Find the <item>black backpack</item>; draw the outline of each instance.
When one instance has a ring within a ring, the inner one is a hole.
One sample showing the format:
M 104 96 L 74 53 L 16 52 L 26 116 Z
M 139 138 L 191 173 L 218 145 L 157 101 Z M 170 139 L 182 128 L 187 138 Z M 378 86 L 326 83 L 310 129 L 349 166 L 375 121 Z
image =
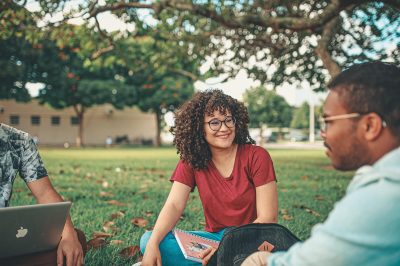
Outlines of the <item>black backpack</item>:
M 214 254 L 207 265 L 216 266 L 238 266 L 251 254 L 259 250 L 263 250 L 272 252 L 288 250 L 291 246 L 301 240 L 285 227 L 281 225 L 273 223 L 263 224 L 253 223 L 229 229 L 227 231 L 224 235 L 219 245 L 218 249 Z

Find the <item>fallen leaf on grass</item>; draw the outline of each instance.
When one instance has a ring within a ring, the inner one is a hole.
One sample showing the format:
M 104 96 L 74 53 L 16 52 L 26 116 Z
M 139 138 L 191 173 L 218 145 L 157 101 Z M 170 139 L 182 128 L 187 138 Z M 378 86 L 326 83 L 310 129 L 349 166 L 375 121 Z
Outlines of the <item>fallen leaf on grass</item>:
M 112 197 L 115 195 L 109 192 L 101 191 L 100 191 L 100 196 L 103 197 Z
M 109 183 L 107 181 L 103 181 L 102 186 L 104 188 L 108 188 L 109 187 Z
M 119 230 L 119 228 L 115 226 L 112 225 L 116 224 L 112 221 L 106 221 L 103 225 L 103 230 L 106 231 L 111 231 L 115 232 Z
M 95 238 L 105 238 L 112 237 L 113 235 L 109 233 L 96 231 L 92 233 L 92 237 Z
M 120 211 L 119 211 L 117 212 L 116 212 L 112 214 L 111 214 L 110 218 L 113 219 L 119 218 L 124 216 L 125 215 L 124 212 Z
M 136 226 L 141 227 L 146 227 L 148 223 L 149 222 L 145 219 L 141 217 L 136 217 L 132 219 L 131 222 L 133 224 Z
M 203 221 L 200 221 L 199 224 L 205 226 L 207 224 Z
M 282 215 L 287 214 L 288 214 L 288 213 L 287 209 L 281 209 L 279 210 Z
M 123 203 L 116 200 L 110 200 L 106 202 L 111 205 L 121 206 L 125 206 L 126 204 L 127 203 Z
M 306 181 L 310 178 L 307 176 L 303 176 L 302 175 L 301 180 Z
M 88 251 L 93 248 L 93 249 L 97 249 L 102 247 L 106 245 L 107 244 L 104 238 L 96 238 L 89 240 L 87 243 L 87 249 Z
M 295 205 L 293 206 L 300 209 L 304 209 L 307 212 L 315 216 L 319 217 L 320 215 L 319 213 L 303 205 Z
M 92 177 L 92 173 L 85 173 L 87 174 L 83 177 L 86 179 L 91 179 Z
M 317 200 L 321 200 L 320 201 L 325 199 L 324 196 L 320 195 L 315 195 L 315 197 L 313 197 Z
M 283 219 L 288 221 L 293 219 L 293 217 L 287 214 L 284 214 L 282 217 Z
M 140 250 L 139 246 L 135 245 L 136 246 L 130 246 L 123 249 L 119 253 L 121 257 L 128 258 L 133 257 L 140 252 Z
M 148 211 L 144 214 L 148 217 L 149 217 L 153 215 L 153 212 L 149 211 Z
M 123 244 L 123 241 L 121 240 L 112 240 L 109 242 L 113 245 L 119 245 Z

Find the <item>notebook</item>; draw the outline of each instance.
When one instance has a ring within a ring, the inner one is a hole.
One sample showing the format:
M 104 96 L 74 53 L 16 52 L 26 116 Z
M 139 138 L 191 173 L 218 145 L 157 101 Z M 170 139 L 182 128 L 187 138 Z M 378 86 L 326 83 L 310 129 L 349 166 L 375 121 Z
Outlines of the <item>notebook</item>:
M 71 204 L 71 202 L 60 202 L 56 203 L 42 204 L 0 208 L 0 234 L 1 238 L 0 245 L 0 258 L 22 255 L 49 250 L 56 248 L 61 238 L 61 236 Z
M 203 262 L 199 255 L 205 250 L 211 247 L 218 249 L 219 241 L 214 240 L 203 237 L 178 229 L 174 229 L 173 232 L 181 250 L 183 254 L 186 259 L 198 262 Z

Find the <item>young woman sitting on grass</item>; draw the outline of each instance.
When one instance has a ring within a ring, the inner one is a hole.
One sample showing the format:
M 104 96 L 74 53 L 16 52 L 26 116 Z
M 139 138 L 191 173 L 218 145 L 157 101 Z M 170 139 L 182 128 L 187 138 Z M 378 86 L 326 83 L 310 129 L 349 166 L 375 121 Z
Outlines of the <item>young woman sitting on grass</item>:
M 174 134 L 174 143 L 181 157 L 171 178 L 173 183 L 168 197 L 159 215 L 152 232 L 147 232 L 141 237 L 140 244 L 141 250 L 144 255 L 141 265 L 199 265 L 199 263 L 185 259 L 171 231 L 177 223 L 185 208 L 190 193 L 197 186 L 205 217 L 205 231 L 189 231 L 194 234 L 220 241 L 226 228 L 251 223 L 275 223 L 277 219 L 278 204 L 275 174 L 272 161 L 268 153 L 264 148 L 254 145 L 254 140 L 250 137 L 248 129 L 249 118 L 245 106 L 241 103 L 219 90 L 208 90 L 208 91 L 196 93 L 193 98 L 184 104 L 176 113 L 175 126 L 172 130 Z M 210 249 L 203 253 L 203 264 L 206 264 L 215 250 Z

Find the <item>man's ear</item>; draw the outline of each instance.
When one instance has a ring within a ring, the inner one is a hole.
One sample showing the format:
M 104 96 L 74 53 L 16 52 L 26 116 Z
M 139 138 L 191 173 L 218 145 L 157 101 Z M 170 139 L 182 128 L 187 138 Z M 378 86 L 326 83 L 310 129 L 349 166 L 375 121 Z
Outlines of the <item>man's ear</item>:
M 363 122 L 363 128 L 365 133 L 364 135 L 367 140 L 372 141 L 378 138 L 382 132 L 384 128 L 382 119 L 378 114 L 374 113 L 371 113 L 364 115 Z

